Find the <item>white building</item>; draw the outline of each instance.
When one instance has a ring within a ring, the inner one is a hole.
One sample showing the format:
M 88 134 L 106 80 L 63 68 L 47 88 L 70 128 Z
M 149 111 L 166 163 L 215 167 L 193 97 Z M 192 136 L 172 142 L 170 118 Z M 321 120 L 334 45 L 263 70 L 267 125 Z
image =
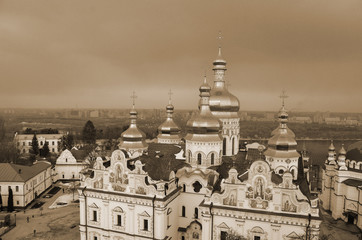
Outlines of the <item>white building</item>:
M 73 154 L 74 153 L 79 150 L 74 150 L 70 151 L 67 149 L 62 152 L 58 158 L 57 157 L 54 173 L 55 171 L 55 179 L 53 180 L 80 180 L 81 178 L 81 171 L 89 165 L 84 161 L 86 159 L 76 159 Z
M 54 153 L 58 153 L 59 152 L 59 148 L 60 140 L 63 135 L 64 134 L 36 134 L 37 139 L 38 141 L 39 149 L 43 148 L 45 142 L 48 142 L 48 145 L 50 152 Z M 30 153 L 30 152 L 32 148 L 32 141 L 34 134 L 19 134 L 15 133 L 14 140 L 16 143 L 17 148 L 20 150 L 20 153 Z
M 42 193 L 51 186 L 52 182 L 51 173 L 51 164 L 48 162 L 37 162 L 31 166 L 27 166 L 10 163 L 0 163 L 0 191 L 2 199 L 3 206 L 7 206 L 8 201 L 9 187 L 11 187 L 13 194 L 13 202 L 15 208 L 19 207 L 21 208 L 25 207 L 29 204 Z
M 324 165 L 322 181 L 322 192 L 320 196 L 322 207 L 327 210 L 331 211 L 333 219 L 342 219 L 343 221 L 355 224 L 362 230 L 362 210 L 360 207 L 362 203 L 362 140 L 350 146 L 346 152 L 343 145 L 339 152 L 338 158 L 332 141 L 328 151 L 328 157 Z
M 81 240 L 162 239 L 201 239 L 205 240 L 216 239 L 226 240 L 231 236 L 255 240 L 278 239 L 304 239 L 308 234 L 308 239 L 318 239 L 321 220 L 319 216 L 318 199 L 312 199 L 303 169 L 303 160 L 296 151 L 295 139 L 287 129 L 285 121 L 281 121 L 279 128 L 269 142 L 268 151 L 260 148 L 259 157 L 252 159 L 247 159 L 248 153 L 231 151 L 225 157 L 224 152 L 225 144 L 222 121 L 210 109 L 212 91 L 205 79 L 200 88 L 199 112 L 187 122 L 187 133 L 185 137 L 185 145 L 152 143 L 144 145 L 142 135 L 136 124 L 136 115 L 131 112 L 133 125 L 132 135 L 127 129 L 127 149 L 120 143 L 120 149 L 113 152 L 109 163 L 99 159 L 86 177 L 79 189 L 80 201 L 80 228 Z M 233 131 L 231 135 L 236 134 L 235 139 L 239 139 L 239 131 Z M 285 119 L 286 111 L 282 110 L 280 116 Z M 180 156 L 181 152 L 185 152 L 185 161 Z M 300 161 L 286 161 L 295 157 Z M 276 159 L 276 163 L 271 161 L 271 157 Z M 226 114 L 232 114 L 223 109 Z M 231 123 L 237 125 L 238 121 Z M 283 168 L 283 172 L 278 171 Z

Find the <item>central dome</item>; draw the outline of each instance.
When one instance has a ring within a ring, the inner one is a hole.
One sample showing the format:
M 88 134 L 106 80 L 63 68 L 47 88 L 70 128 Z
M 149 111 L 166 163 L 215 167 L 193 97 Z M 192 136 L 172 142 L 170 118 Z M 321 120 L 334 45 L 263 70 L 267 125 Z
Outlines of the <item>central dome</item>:
M 221 115 L 224 113 L 237 113 L 239 110 L 239 100 L 232 94 L 228 90 L 225 85 L 225 71 L 227 70 L 226 65 L 226 61 L 222 58 L 221 53 L 221 48 L 219 48 L 219 53 L 217 59 L 213 63 L 214 77 L 215 75 L 214 85 L 210 92 L 210 96 L 209 103 L 210 109 L 214 115 Z

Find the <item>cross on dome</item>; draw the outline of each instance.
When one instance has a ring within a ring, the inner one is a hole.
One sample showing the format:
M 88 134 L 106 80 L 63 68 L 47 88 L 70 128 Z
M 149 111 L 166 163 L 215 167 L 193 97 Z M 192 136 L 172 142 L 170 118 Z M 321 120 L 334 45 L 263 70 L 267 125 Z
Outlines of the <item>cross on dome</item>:
M 171 104 L 172 97 L 173 93 L 172 94 L 171 88 L 168 93 L 169 97 L 169 104 Z
M 284 90 L 282 90 L 282 94 L 279 96 L 282 100 L 282 106 L 286 105 L 285 104 L 285 99 L 289 97 L 290 96 L 286 95 L 286 91 Z
M 217 38 L 219 43 L 219 51 L 218 56 L 221 57 L 221 44 L 223 37 L 221 31 L 219 31 L 219 34 Z
M 135 95 L 135 91 L 133 91 L 133 94 L 131 96 L 133 104 L 133 109 L 135 106 L 135 99 L 138 97 Z

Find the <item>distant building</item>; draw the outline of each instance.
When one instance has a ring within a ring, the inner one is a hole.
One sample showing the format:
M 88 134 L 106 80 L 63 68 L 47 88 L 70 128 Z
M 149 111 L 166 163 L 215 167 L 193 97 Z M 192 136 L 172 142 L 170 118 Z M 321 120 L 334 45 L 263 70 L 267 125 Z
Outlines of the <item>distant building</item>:
M 43 148 L 45 142 L 48 142 L 48 146 L 51 153 L 58 153 L 59 151 L 58 147 L 59 147 L 60 140 L 63 135 L 64 134 L 36 134 L 39 146 L 39 149 Z M 14 142 L 15 140 L 16 145 L 22 155 L 23 154 L 30 153 L 30 152 L 32 148 L 32 141 L 34 134 L 18 134 L 16 133 L 14 137 Z
M 310 117 L 305 117 L 301 116 L 303 117 L 294 117 L 293 120 L 294 122 L 301 123 L 312 123 L 312 121 Z
M 2 200 L 3 206 L 7 206 L 8 201 L 9 187 L 13 190 L 13 198 L 14 208 L 18 207 L 21 208 L 25 207 L 29 204 L 42 193 L 51 186 L 52 182 L 51 173 L 51 164 L 48 162 L 38 162 L 31 166 L 26 166 L 9 163 L 0 163 L 0 189 Z
M 328 124 L 341 124 L 341 120 L 340 117 L 326 117 L 325 119 L 325 123 Z
M 100 117 L 100 114 L 98 110 L 94 110 L 89 112 L 89 117 L 92 118 L 96 118 Z
M 83 151 L 81 150 L 74 150 L 70 151 L 67 149 L 60 154 L 56 161 L 55 170 L 55 179 L 53 180 L 79 180 L 81 179 L 81 175 L 80 173 L 88 164 L 83 161 L 85 160 L 82 155 Z M 76 157 L 77 156 L 80 158 L 76 159 Z

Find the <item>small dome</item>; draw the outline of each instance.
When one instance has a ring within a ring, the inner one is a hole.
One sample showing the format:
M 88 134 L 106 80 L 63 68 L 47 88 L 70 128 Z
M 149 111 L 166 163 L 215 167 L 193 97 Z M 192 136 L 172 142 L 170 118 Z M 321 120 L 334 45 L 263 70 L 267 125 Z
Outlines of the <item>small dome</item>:
M 346 155 L 346 151 L 344 147 L 344 144 L 342 144 L 342 146 L 339 152 L 339 155 Z
M 219 120 L 215 117 L 212 114 L 209 107 L 210 87 L 207 83 L 205 77 L 204 83 L 199 87 L 200 93 L 201 98 L 199 104 L 200 104 L 199 108 L 200 112 L 194 116 L 187 122 L 186 126 L 188 134 L 219 134 L 221 130 L 221 124 Z
M 328 150 L 331 151 L 335 151 L 335 147 L 333 143 L 333 140 L 331 140 L 331 143 Z
M 146 137 L 145 133 L 140 130 L 137 126 L 136 122 L 137 118 L 137 112 L 133 107 L 131 111 L 130 112 L 130 125 L 128 129 L 121 134 L 121 140 L 119 146 L 122 149 L 142 149 L 147 148 L 147 144 L 145 141 L 145 137 Z

